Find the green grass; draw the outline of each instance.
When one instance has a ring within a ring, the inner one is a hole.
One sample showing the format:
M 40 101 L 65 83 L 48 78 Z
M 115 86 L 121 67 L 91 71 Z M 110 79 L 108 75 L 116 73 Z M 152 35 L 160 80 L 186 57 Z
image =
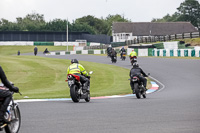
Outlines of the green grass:
M 182 39 L 178 41 L 185 41 L 185 44 L 191 44 L 191 46 L 200 46 L 200 38 L 190 38 L 192 39 L 188 38 L 186 39 Z
M 66 72 L 67 74 L 67 69 L 70 64 L 70 60 L 49 58 L 42 57 L 36 56 L 12 56 L 20 47 L 22 52 L 32 52 L 34 47 L 28 46 L 0 46 L 0 64 L 3 68 L 6 74 L 8 79 L 14 83 L 15 83 L 15 86 L 18 86 L 23 96 L 15 94 L 15 99 L 22 99 L 27 95 L 30 99 L 34 99 L 38 98 L 42 99 L 47 98 L 65 98 L 70 97 L 68 85 L 65 81 L 67 77 Z M 131 90 L 129 82 L 129 72 L 130 70 L 123 68 L 117 66 L 97 63 L 88 62 L 84 61 L 79 62 L 85 67 L 88 72 L 91 71 L 95 72 L 91 76 L 91 96 L 102 96 L 113 95 L 126 94 L 131 93 Z M 52 46 L 48 48 L 53 51 L 58 49 L 62 50 L 62 47 L 55 47 Z M 43 50 L 47 47 L 40 46 L 38 48 Z M 147 86 L 150 87 L 150 85 Z
M 34 47 L 36 46 L 0 46 L 0 55 L 8 55 L 17 54 L 17 53 L 19 49 L 21 53 L 30 53 L 34 51 Z M 58 50 L 62 51 L 66 51 L 67 47 L 67 46 L 37 46 L 39 52 L 43 52 L 46 48 L 50 51 L 60 51 Z M 68 49 L 69 51 L 73 50 L 73 46 L 68 46 Z
M 21 92 L 23 96 L 27 96 L 30 98 L 65 98 L 70 96 L 68 86 L 66 81 L 65 83 L 67 68 L 70 64 L 70 60 L 58 59 L 30 56 L 2 56 L 1 54 L 0 59 L 1 57 L 0 63 L 4 70 L 9 80 L 15 83 L 15 85 L 19 87 Z M 87 71 L 94 71 L 93 75 L 91 75 L 91 96 L 100 96 L 120 94 L 126 94 L 131 92 L 128 79 L 129 70 L 120 67 L 102 64 L 82 61 L 80 63 L 85 67 Z M 20 99 L 24 97 L 22 97 L 16 94 L 15 95 L 15 99 Z

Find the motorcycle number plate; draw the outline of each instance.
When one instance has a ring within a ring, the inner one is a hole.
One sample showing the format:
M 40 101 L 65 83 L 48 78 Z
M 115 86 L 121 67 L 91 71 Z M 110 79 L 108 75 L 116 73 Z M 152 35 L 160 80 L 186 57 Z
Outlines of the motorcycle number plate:
M 74 80 L 68 80 L 68 84 L 70 85 L 74 84 Z
M 137 81 L 137 79 L 135 78 L 133 78 L 132 81 Z
M 134 58 L 134 62 L 135 61 L 138 59 Z

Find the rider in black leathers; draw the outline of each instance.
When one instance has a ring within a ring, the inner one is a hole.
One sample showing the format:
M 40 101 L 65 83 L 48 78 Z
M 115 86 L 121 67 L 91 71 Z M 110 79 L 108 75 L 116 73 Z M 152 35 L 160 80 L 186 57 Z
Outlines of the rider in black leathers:
M 147 90 L 146 87 L 147 83 L 147 79 L 144 77 L 149 77 L 145 74 L 147 73 L 143 73 L 145 72 L 139 67 L 138 63 L 135 62 L 133 65 L 133 67 L 130 71 L 130 74 L 129 75 L 132 80 L 132 77 L 137 76 L 140 80 L 141 81 L 142 81 L 146 90 Z M 133 84 L 130 80 L 130 85 L 133 91 L 134 91 L 134 88 L 133 90 L 134 86 Z
M 19 92 L 19 88 L 17 87 L 15 87 L 8 81 L 6 76 L 1 66 L 0 67 L 0 78 L 2 82 L 4 85 L 5 86 L 10 89 L 8 90 L 6 90 L 0 89 L 0 98 L 4 98 L 3 104 L 1 105 L 0 112 L 0 122 L 3 122 L 4 120 L 4 115 L 7 110 L 7 108 L 12 98 L 12 95 L 10 91 L 9 90 L 16 92 Z
M 111 56 L 111 61 L 115 60 L 114 59 L 114 57 L 117 57 L 117 53 L 112 47 Z
M 109 58 L 110 55 L 112 50 L 112 46 L 110 45 L 107 49 L 107 54 Z
M 122 59 L 122 55 L 124 51 L 126 54 L 126 50 L 123 46 L 120 51 L 119 51 Z

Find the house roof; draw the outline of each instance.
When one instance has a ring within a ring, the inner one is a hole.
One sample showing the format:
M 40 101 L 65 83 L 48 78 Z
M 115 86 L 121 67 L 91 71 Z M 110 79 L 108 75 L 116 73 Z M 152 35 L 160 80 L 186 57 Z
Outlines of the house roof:
M 146 36 L 153 35 L 151 36 L 167 35 L 180 34 L 184 33 L 197 32 L 198 30 L 189 22 L 131 22 L 114 22 L 112 27 L 113 33 L 132 33 L 134 37 L 135 36 Z

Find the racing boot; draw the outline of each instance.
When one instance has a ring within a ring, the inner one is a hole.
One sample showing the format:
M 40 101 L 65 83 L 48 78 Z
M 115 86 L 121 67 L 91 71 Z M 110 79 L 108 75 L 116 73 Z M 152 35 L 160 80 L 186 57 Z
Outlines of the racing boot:
M 130 85 L 132 90 L 132 93 L 135 94 L 135 91 L 133 83 L 130 81 Z
M 3 125 L 4 123 L 4 112 L 2 111 L 0 111 L 0 125 Z

